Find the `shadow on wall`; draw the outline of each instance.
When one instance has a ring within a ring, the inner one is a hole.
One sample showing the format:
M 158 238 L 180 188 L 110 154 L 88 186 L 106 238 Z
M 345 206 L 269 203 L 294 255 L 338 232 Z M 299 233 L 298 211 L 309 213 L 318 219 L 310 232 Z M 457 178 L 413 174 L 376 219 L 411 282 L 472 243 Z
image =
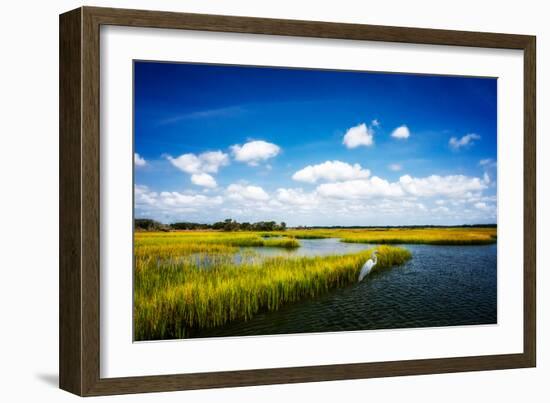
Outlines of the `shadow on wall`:
M 47 384 L 56 388 L 58 388 L 59 384 L 59 376 L 56 372 L 55 374 L 49 373 L 48 374 L 44 373 L 40 373 L 35 375 L 37 379 L 38 379 Z

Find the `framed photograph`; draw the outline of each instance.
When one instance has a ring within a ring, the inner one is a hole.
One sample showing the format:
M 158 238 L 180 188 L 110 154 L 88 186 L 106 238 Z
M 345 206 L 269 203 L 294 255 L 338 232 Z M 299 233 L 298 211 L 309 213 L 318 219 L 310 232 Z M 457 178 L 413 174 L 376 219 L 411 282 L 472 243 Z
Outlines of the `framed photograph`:
M 60 15 L 60 388 L 84 396 L 532 367 L 536 364 L 535 285 L 536 253 L 535 42 L 534 36 L 84 7 Z

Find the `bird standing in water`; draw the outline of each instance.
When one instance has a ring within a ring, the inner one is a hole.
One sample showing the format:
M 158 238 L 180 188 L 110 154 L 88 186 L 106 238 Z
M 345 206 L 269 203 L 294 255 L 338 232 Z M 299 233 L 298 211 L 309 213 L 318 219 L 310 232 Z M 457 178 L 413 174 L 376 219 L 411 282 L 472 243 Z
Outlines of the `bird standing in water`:
M 358 279 L 358 282 L 361 282 L 364 278 L 364 277 L 368 275 L 373 267 L 377 264 L 377 252 L 378 251 L 374 250 L 371 255 L 371 259 L 368 259 L 361 269 Z M 373 256 L 374 260 L 372 258 Z

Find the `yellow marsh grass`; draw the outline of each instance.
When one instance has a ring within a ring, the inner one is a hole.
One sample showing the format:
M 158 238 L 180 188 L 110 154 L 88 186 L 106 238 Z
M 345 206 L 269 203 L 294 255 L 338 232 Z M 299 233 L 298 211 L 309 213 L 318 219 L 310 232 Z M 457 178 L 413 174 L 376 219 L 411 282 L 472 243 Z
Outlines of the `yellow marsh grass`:
M 465 245 L 488 244 L 497 242 L 497 232 L 496 228 L 378 228 L 368 229 L 333 229 L 290 230 L 283 232 L 288 236 L 300 239 L 333 238 L 340 238 L 342 242 L 353 243 L 400 244 L 425 244 L 448 245 Z
M 193 243 L 213 244 L 233 246 L 265 246 L 298 247 L 299 243 L 295 242 L 287 243 L 285 237 L 286 233 L 269 233 L 246 231 L 231 232 L 213 231 L 174 231 L 170 232 L 135 232 L 136 243 L 143 245 Z
M 237 266 L 234 261 L 234 253 L 219 249 L 220 245 L 207 245 L 217 252 L 194 252 L 175 260 L 173 250 L 168 250 L 168 255 L 162 255 L 158 248 L 153 255 L 148 256 L 141 250 L 157 243 L 151 240 L 156 236 L 136 238 L 136 260 L 134 284 L 134 319 L 136 340 L 147 340 L 185 337 L 187 329 L 220 326 L 235 320 L 247 320 L 260 311 L 273 311 L 287 303 L 319 295 L 331 289 L 356 282 L 361 267 L 370 256 L 372 249 L 353 254 L 316 257 L 278 257 L 254 260 Z M 410 259 L 410 252 L 401 248 L 389 246 L 378 247 L 379 255 L 377 269 L 398 265 Z M 205 267 L 201 259 L 215 259 L 212 265 Z M 206 246 L 187 246 L 186 251 Z M 170 236 L 163 236 L 164 241 Z M 173 240 L 168 242 L 177 245 Z
M 234 253 L 238 250 L 237 247 L 271 247 L 294 248 L 299 247 L 299 242 L 292 237 L 271 238 L 262 238 L 263 233 L 255 232 L 229 232 L 207 231 L 176 231 L 172 232 L 135 232 L 135 258 L 156 256 L 160 258 L 166 258 L 180 256 L 187 256 L 193 254 L 218 253 Z
M 286 303 L 318 295 L 330 289 L 354 282 L 362 265 L 370 256 L 370 250 L 354 254 L 317 257 L 309 257 L 244 259 L 245 264 L 237 265 L 234 258 L 236 253 L 247 254 L 238 247 L 249 246 L 294 248 L 299 246 L 297 239 L 340 238 L 342 242 L 388 244 L 397 243 L 421 243 L 447 245 L 464 245 L 496 243 L 496 228 L 381 228 L 377 229 L 331 229 L 289 230 L 282 232 L 228 232 L 206 231 L 142 232 L 135 234 L 135 276 L 134 291 L 135 336 L 137 340 L 146 340 L 184 337 L 186 328 L 217 327 L 233 320 L 245 320 L 262 310 L 275 310 Z M 380 252 L 378 268 L 400 264 L 410 258 L 410 253 L 404 249 L 387 246 L 378 247 Z

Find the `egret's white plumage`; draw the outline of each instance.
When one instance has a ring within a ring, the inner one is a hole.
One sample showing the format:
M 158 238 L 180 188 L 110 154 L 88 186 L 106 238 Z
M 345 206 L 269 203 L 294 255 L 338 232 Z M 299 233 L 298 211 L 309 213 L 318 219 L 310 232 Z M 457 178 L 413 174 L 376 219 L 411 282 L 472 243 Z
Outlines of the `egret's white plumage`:
M 374 259 L 368 259 L 361 269 L 358 279 L 358 282 L 361 282 L 364 278 L 364 277 L 368 275 L 377 262 L 377 250 L 373 251 L 371 255 Z

